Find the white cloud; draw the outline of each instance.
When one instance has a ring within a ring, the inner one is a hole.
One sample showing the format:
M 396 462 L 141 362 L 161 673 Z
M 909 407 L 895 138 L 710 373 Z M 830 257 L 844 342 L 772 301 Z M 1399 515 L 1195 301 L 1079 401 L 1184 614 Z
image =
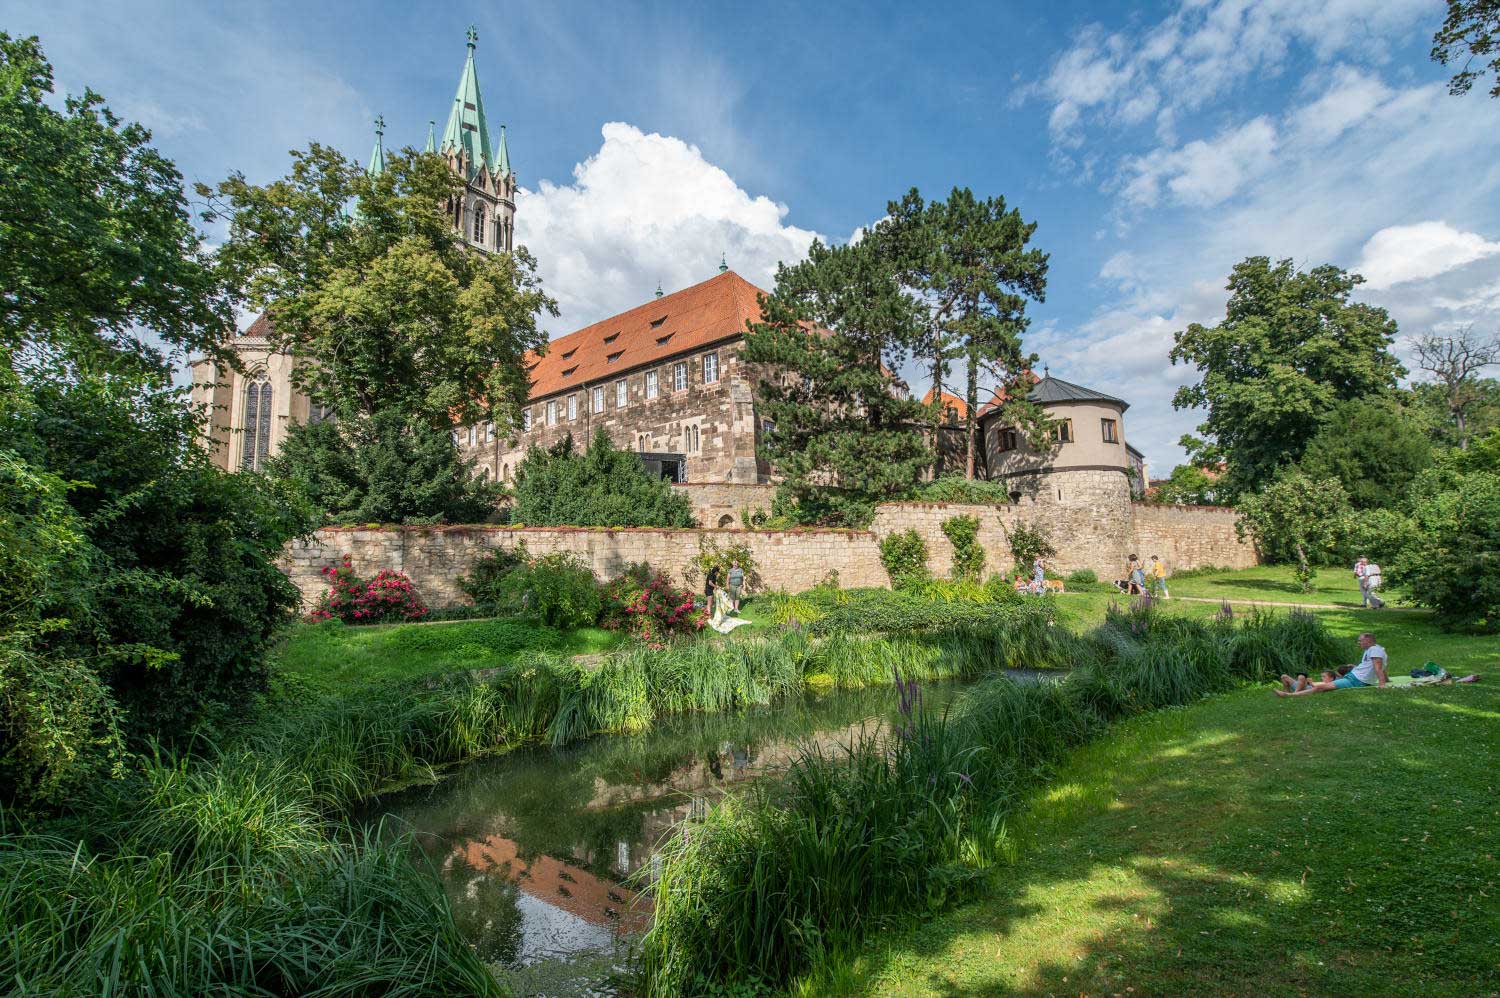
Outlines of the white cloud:
M 1198 207 L 1217 205 L 1231 197 L 1247 182 L 1265 172 L 1271 165 L 1277 143 L 1276 126 L 1263 115 L 1237 127 L 1225 130 L 1211 140 L 1195 140 L 1177 149 L 1159 150 L 1127 161 L 1124 168 L 1130 179 L 1123 181 L 1122 194 L 1128 204 L 1144 207 L 1154 206 L 1160 201 L 1163 186 L 1174 203 Z
M 706 160 L 698 148 L 677 138 L 646 133 L 627 123 L 614 122 L 603 125 L 601 149 L 574 168 L 572 184 L 541 183 L 536 191 L 523 190 L 517 204 L 517 236 L 538 258 L 545 286 L 559 301 L 563 316 L 554 334 L 570 331 L 647 301 L 659 282 L 669 292 L 713 277 L 723 254 L 730 267 L 751 282 L 770 290 L 778 262 L 798 262 L 818 233 L 786 224 L 787 207 L 766 197 L 749 195 L 722 169 Z
M 1377 232 L 1365 243 L 1357 269 L 1366 279 L 1370 290 L 1380 290 L 1415 280 L 1430 278 L 1500 252 L 1500 242 L 1490 242 L 1477 233 L 1461 231 L 1442 221 L 1424 221 L 1417 224 L 1390 226 Z

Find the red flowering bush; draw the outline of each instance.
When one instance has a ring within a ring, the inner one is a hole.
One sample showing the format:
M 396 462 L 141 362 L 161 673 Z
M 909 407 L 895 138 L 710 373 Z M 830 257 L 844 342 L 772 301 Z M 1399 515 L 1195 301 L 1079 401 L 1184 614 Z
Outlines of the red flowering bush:
M 603 623 L 606 627 L 625 631 L 658 648 L 672 635 L 696 632 L 706 625 L 709 611 L 695 607 L 695 595 L 690 591 L 678 588 L 670 577 L 643 563 L 630 566 L 623 574 L 605 586 Z
M 419 619 L 429 612 L 417 597 L 408 578 L 402 573 L 385 569 L 380 570 L 372 580 L 361 580 L 354 572 L 347 556 L 341 565 L 322 568 L 322 574 L 330 580 L 330 590 L 321 597 L 308 618 L 314 621 L 337 619 L 349 624 L 368 624 Z

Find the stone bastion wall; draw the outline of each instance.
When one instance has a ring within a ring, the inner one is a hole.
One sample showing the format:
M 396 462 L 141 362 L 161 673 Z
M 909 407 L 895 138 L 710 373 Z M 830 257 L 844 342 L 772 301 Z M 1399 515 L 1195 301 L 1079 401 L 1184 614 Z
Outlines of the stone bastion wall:
M 816 529 L 782 531 L 740 529 L 737 504 L 731 515 L 726 503 L 742 501 L 742 493 L 720 499 L 735 526 L 691 529 L 467 526 L 327 528 L 287 547 L 280 564 L 309 603 L 327 589 L 321 570 L 349 558 L 357 574 L 368 577 L 384 567 L 406 573 L 424 600 L 437 608 L 465 601 L 456 581 L 489 549 L 525 547 L 532 556 L 564 551 L 582 558 L 602 580 L 616 576 L 627 564 L 646 561 L 682 582 L 702 583 L 690 565 L 702 542 L 741 543 L 749 546 L 766 587 L 796 591 L 814 586 L 833 570 L 845 588 L 888 585 L 879 557 L 879 540 L 890 533 L 913 528 L 926 540 L 931 571 L 942 577 L 951 572 L 952 546 L 940 529 L 943 520 L 969 514 L 980 520 L 979 540 L 986 552 L 986 573 L 1011 567 L 1009 533 L 1019 522 L 1047 529 L 1058 552 L 1053 565 L 1060 574 L 1087 567 L 1106 580 L 1123 577 L 1126 556 L 1159 554 L 1173 571 L 1209 565 L 1244 568 L 1257 563 L 1254 548 L 1236 538 L 1232 509 L 1156 506 L 1077 489 L 1073 503 L 1029 500 L 1007 507 L 933 503 L 899 503 L 880 506 L 869 531 Z M 694 507 L 711 511 L 711 493 L 705 492 Z M 718 522 L 700 514 L 700 523 Z

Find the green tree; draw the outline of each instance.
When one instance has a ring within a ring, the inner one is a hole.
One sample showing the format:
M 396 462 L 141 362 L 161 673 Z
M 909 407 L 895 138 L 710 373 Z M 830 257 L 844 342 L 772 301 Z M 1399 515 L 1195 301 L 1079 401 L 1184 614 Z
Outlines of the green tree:
M 939 440 L 942 421 L 941 389 L 951 360 L 965 363 L 967 415 L 965 425 L 966 478 L 974 479 L 978 449 L 977 416 L 981 375 L 998 381 L 1007 399 L 1007 417 L 1012 424 L 1041 424 L 1041 410 L 1026 401 L 1030 372 L 1037 358 L 1022 351 L 1021 336 L 1029 323 L 1024 311 L 1028 300 L 1044 301 L 1048 258 L 1041 250 L 1028 246 L 1037 224 L 1024 222 L 1018 209 L 1008 208 L 1003 196 L 979 200 L 969 188 L 954 188 L 946 201 L 925 201 L 915 187 L 899 201 L 888 204 L 888 215 L 868 237 L 883 245 L 895 261 L 903 288 L 913 295 L 923 318 L 922 331 L 912 347 L 931 367 L 933 386 L 932 434 L 935 478 L 942 473 Z
M 409 151 L 387 157 L 385 169 L 372 176 L 335 151 L 315 144 L 296 154 L 290 175 L 266 186 L 252 186 L 237 174 L 214 188 L 199 187 L 214 207 L 207 218 L 228 220 L 231 235 L 219 252 L 220 264 L 245 286 L 247 304 L 265 309 L 271 320 L 275 348 L 308 360 L 295 369 L 294 380 L 314 402 L 330 407 L 337 430 L 295 429 L 281 471 L 306 480 L 329 478 L 332 466 L 351 478 L 359 497 L 331 504 L 339 516 L 365 503 L 389 517 L 398 509 L 406 521 L 451 516 L 453 495 L 480 496 L 450 440 L 447 461 L 432 461 L 451 425 L 493 419 L 504 433 L 518 425 L 529 387 L 525 353 L 546 348 L 537 316 L 557 313 L 554 301 L 541 290 L 534 259 L 523 249 L 493 255 L 471 251 L 450 228 L 448 205 L 462 194 L 463 184 L 438 156 Z M 383 455 L 420 455 L 431 479 L 424 485 Z M 379 452 L 349 460 L 348 450 Z M 424 496 L 432 500 L 412 506 L 410 500 Z
M 1413 480 L 1433 462 L 1432 446 L 1426 429 L 1391 398 L 1372 401 L 1355 400 L 1339 404 L 1332 416 L 1312 439 L 1297 466 L 1311 480 L 1336 479 L 1342 484 L 1353 509 L 1364 510 L 1396 506 L 1405 495 Z
M 571 433 L 547 451 L 534 445 L 517 467 L 513 519 L 526 525 L 609 526 L 690 527 L 695 525 L 690 501 L 663 479 L 649 473 L 636 453 L 615 448 L 604 429 L 600 429 L 585 452 L 576 454 Z
M 1294 463 L 1340 402 L 1382 396 L 1394 389 L 1397 378 L 1405 373 L 1390 350 L 1397 327 L 1383 309 L 1351 301 L 1350 295 L 1364 279 L 1327 264 L 1302 273 L 1287 259 L 1273 265 L 1267 257 L 1252 257 L 1235 266 L 1227 286 L 1230 293 L 1224 320 L 1211 328 L 1196 323 L 1176 333 L 1171 362 L 1195 365 L 1202 380 L 1179 388 L 1172 403 L 1176 409 L 1207 408 L 1207 418 L 1198 428 L 1203 437 L 1184 436 L 1182 443 L 1193 462 L 1203 468 L 1225 463 L 1223 486 L 1228 498 L 1259 489 L 1283 469 Z
M 1484 369 L 1500 363 L 1500 337 L 1486 337 L 1475 333 L 1472 327 L 1465 327 L 1451 334 L 1430 333 L 1416 338 L 1412 345 L 1417 367 L 1433 375 L 1435 392 L 1439 395 L 1447 420 L 1451 422 L 1458 447 L 1467 448 L 1471 431 L 1470 419 L 1487 401 L 1493 404 L 1493 381 L 1478 377 Z
M 1448 12 L 1443 24 L 1434 36 L 1431 58 L 1445 66 L 1462 58 L 1462 68 L 1450 79 L 1450 94 L 1465 95 L 1486 72 L 1495 74 L 1495 83 L 1490 92 L 1491 98 L 1500 97 L 1500 0 L 1448 0 Z M 1476 59 L 1480 62 L 1480 69 L 1471 69 Z
M 139 125 L 119 122 L 92 89 L 63 101 L 61 111 L 48 98 L 53 91 L 52 71 L 35 38 L 16 39 L 0 31 L 0 300 L 0 348 L 13 358 L 38 350 L 92 372 L 130 367 L 135 373 L 165 378 L 167 351 L 214 353 L 232 322 L 231 298 L 193 226 L 177 169 L 149 145 L 150 133 Z
M 1166 480 L 1152 487 L 1150 498 L 1152 502 L 1164 504 L 1193 505 L 1216 505 L 1220 503 L 1220 492 L 1217 479 L 1202 469 L 1192 464 L 1180 464 L 1175 466 Z
M 1343 487 L 1336 478 L 1314 480 L 1299 472 L 1289 472 L 1282 475 L 1259 493 L 1241 496 L 1236 530 L 1242 538 L 1250 534 L 1263 556 L 1272 562 L 1295 561 L 1297 578 L 1304 592 L 1311 592 L 1315 561 L 1331 558 L 1348 537 L 1351 525 L 1349 502 Z
M 802 522 L 841 522 L 850 526 L 880 499 L 901 495 L 915 485 L 930 461 L 930 452 L 920 428 L 928 411 L 898 388 L 892 373 L 905 359 L 918 319 L 911 300 L 902 293 L 890 260 L 873 239 L 850 246 L 829 247 L 815 241 L 804 263 L 779 267 L 775 293 L 762 299 L 762 321 L 752 326 L 744 344 L 747 362 L 770 366 L 784 377 L 763 379 L 758 388 L 761 407 L 772 426 L 762 439 L 762 451 L 784 477 L 776 513 L 796 515 Z

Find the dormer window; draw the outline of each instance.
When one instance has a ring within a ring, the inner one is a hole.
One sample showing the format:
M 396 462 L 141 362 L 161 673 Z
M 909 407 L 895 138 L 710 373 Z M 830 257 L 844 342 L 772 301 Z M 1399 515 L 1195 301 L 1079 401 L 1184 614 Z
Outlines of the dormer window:
M 566 378 L 571 376 L 577 371 L 577 365 L 566 369 L 561 372 L 561 377 Z
M 572 357 L 576 352 L 576 348 L 567 351 L 561 354 L 562 359 L 568 359 Z
M 603 344 L 609 344 L 613 342 L 621 335 L 617 332 L 603 338 Z
M 623 353 L 623 351 L 617 351 L 607 355 L 607 363 L 615 363 Z
M 671 339 L 674 334 L 670 334 L 660 337 L 656 340 L 657 345 L 666 345 Z
M 659 318 L 650 322 L 650 328 L 658 328 L 665 322 L 668 316 L 664 315 Z

